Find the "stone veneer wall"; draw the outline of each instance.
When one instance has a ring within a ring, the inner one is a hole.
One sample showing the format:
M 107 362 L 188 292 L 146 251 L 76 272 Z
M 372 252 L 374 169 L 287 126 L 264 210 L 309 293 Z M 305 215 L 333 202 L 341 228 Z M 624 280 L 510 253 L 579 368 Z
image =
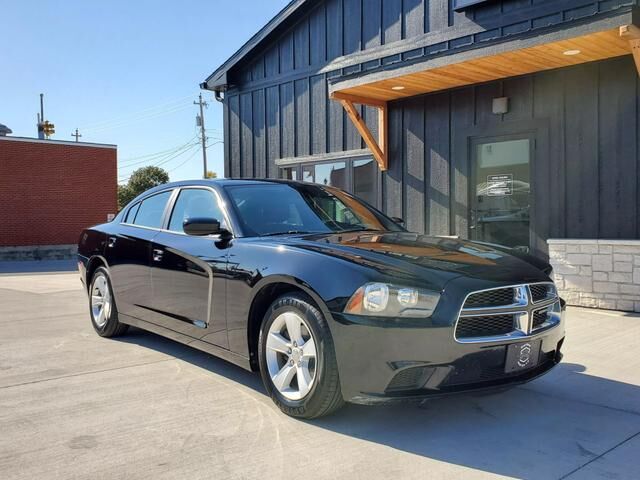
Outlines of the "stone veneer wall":
M 77 244 L 69 245 L 51 245 L 29 246 L 0 246 L 0 261 L 17 261 L 40 260 L 58 260 L 75 259 L 77 255 Z
M 559 292 L 569 305 L 626 311 L 640 312 L 640 240 L 605 240 L 549 239 L 548 243 L 549 247 L 550 262 L 554 269 L 555 279 Z

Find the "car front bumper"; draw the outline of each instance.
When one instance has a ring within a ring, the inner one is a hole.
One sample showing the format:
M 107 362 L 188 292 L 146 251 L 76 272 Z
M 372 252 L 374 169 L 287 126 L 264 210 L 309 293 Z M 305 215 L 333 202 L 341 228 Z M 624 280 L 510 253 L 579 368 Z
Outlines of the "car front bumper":
M 565 304 L 561 301 L 562 309 L 561 321 L 557 325 L 525 338 L 483 343 L 459 343 L 454 340 L 453 325 L 439 326 L 429 324 L 422 326 L 414 324 L 405 326 L 400 323 L 376 323 L 362 317 L 333 313 L 332 330 L 338 363 L 342 392 L 345 400 L 353 403 L 372 404 L 421 399 L 464 392 L 506 387 L 527 382 L 547 372 L 560 362 L 562 357 L 561 350 L 565 334 Z M 505 372 L 508 344 L 539 340 L 541 344 L 538 363 L 527 369 L 512 373 Z

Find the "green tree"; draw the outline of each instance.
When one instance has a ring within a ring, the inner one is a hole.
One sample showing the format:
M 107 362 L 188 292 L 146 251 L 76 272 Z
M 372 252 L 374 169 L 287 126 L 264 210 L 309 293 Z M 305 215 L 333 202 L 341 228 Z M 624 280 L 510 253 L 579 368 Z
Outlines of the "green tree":
M 133 172 L 130 177 L 127 184 L 118 186 L 118 200 L 119 208 L 122 208 L 134 198 L 138 195 L 153 187 L 169 182 L 169 175 L 164 169 L 154 166 L 148 166 L 137 169 Z
M 209 170 L 208 169 L 206 176 L 207 179 L 214 179 L 218 178 L 217 173 L 213 171 Z

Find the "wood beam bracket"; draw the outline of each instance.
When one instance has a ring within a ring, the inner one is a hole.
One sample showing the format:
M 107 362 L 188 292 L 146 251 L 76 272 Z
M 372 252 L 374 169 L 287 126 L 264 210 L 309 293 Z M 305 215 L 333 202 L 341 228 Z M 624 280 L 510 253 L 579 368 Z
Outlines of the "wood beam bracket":
M 640 76 L 640 27 L 633 25 L 625 25 L 620 27 L 619 31 L 620 37 L 628 39 L 635 62 L 639 74 Z
M 388 111 L 387 102 L 368 98 L 350 95 L 338 92 L 331 93 L 331 98 L 340 102 L 345 110 L 348 116 L 362 137 L 365 143 L 372 153 L 382 172 L 388 170 Z M 354 104 L 360 104 L 375 107 L 378 111 L 378 139 L 375 138 L 362 118 Z

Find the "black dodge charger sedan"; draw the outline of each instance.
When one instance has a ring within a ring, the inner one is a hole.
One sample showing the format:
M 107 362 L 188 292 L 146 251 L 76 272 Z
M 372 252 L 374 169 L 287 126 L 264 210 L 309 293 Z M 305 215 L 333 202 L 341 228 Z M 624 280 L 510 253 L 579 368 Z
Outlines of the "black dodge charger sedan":
M 296 417 L 313 418 L 331 413 L 346 401 L 366 404 L 428 397 L 525 383 L 548 371 L 560 361 L 564 334 L 564 306 L 550 277 L 550 266 L 538 259 L 503 247 L 409 233 L 399 223 L 342 190 L 326 186 L 277 180 L 204 180 L 167 184 L 149 190 L 132 201 L 111 222 L 84 230 L 79 241 L 79 270 L 88 292 L 92 325 L 101 337 L 123 335 L 130 324 L 201 349 L 251 370 L 259 370 L 268 393 L 283 412 Z

